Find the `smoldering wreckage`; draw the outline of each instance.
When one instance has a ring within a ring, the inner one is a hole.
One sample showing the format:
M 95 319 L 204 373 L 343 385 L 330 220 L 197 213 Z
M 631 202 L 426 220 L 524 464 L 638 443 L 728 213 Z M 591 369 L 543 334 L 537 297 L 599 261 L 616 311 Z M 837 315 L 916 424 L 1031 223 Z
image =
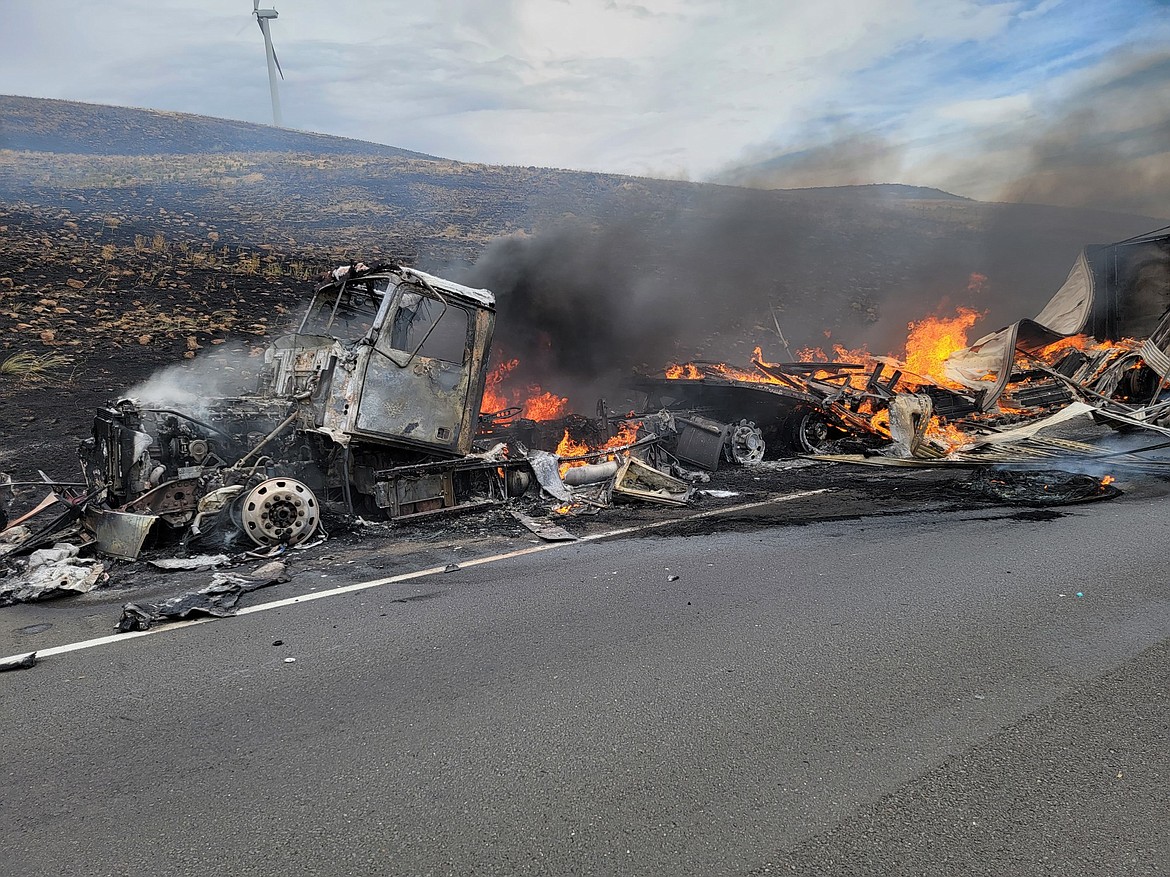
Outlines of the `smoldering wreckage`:
M 623 502 L 688 505 L 716 469 L 761 466 L 767 458 L 799 456 L 824 463 L 975 470 L 970 483 L 1003 501 L 1047 505 L 1116 496 L 1112 472 L 1170 476 L 1170 460 L 1156 453 L 1170 444 L 1170 234 L 1164 229 L 1125 242 L 1084 248 L 1064 283 L 1040 313 L 966 345 L 965 331 L 979 315 L 971 310 L 914 323 L 904 358 L 876 356 L 864 350 L 804 350 L 784 363 L 766 362 L 758 349 L 747 367 L 700 361 L 668 365 L 658 374 L 631 375 L 621 412 L 600 401 L 594 417 L 566 413 L 567 400 L 529 386 L 526 399 L 504 392 L 512 361 L 489 362 L 496 317 L 494 294 L 398 265 L 345 265 L 316 287 L 296 329 L 269 345 L 253 391 L 181 406 L 165 399 L 125 398 L 96 412 L 92 436 L 80 445 L 82 480 L 67 485 L 46 480 L 44 501 L 0 531 L 0 605 L 88 591 L 102 582 L 107 561 L 136 561 L 145 550 L 173 555 L 155 564 L 204 569 L 249 556 L 267 558 L 321 541 L 330 519 L 414 522 L 447 513 L 503 506 L 542 539 L 574 539 L 561 522 Z M 140 629 L 161 618 L 231 613 L 242 592 L 281 580 L 280 566 L 270 566 L 254 578 L 219 573 L 211 586 L 157 606 L 126 605 L 119 629 Z M 1100 440 L 1100 424 L 1156 436 L 1122 451 Z M 0 513 L 7 511 L 15 484 L 0 475 Z M 1097 424 L 1090 442 L 1068 437 L 1076 423 Z

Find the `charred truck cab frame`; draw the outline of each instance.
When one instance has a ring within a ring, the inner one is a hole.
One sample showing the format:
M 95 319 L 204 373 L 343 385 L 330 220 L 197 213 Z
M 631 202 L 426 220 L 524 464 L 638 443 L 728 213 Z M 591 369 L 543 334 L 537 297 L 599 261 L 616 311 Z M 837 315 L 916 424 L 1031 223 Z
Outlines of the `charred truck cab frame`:
M 391 268 L 333 282 L 318 287 L 297 333 L 278 339 L 267 352 L 265 380 L 272 383 L 261 394 L 312 399 L 315 427 L 342 444 L 359 441 L 454 455 L 468 453 L 474 437 L 495 318 L 493 295 L 485 290 L 472 289 L 408 268 Z
M 97 413 L 93 437 L 81 445 L 82 466 L 91 489 L 104 488 L 109 508 L 161 517 L 174 526 L 186 526 L 205 510 L 208 498 L 231 488 L 230 506 L 236 522 L 260 545 L 308 537 L 295 523 L 297 503 L 317 503 L 316 493 L 350 511 L 386 510 L 396 516 L 451 508 L 464 498 L 457 462 L 471 451 L 482 397 L 495 318 L 495 296 L 407 267 L 387 265 L 344 270 L 317 288 L 297 330 L 272 342 L 253 394 L 207 400 L 198 410 L 180 410 L 162 400 L 124 400 Z M 268 483 L 282 478 L 284 487 Z

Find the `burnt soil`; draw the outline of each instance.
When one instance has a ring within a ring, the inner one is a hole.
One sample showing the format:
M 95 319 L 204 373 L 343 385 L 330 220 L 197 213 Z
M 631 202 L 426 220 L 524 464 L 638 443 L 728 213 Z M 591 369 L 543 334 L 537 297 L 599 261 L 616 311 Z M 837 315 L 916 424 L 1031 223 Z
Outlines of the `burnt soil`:
M 294 252 L 270 256 L 271 262 L 225 259 L 223 249 L 238 255 L 233 245 L 216 243 L 216 249 L 146 238 L 131 226 L 88 228 L 99 220 L 86 212 L 25 207 L 0 210 L 0 366 L 15 353 L 54 358 L 45 369 L 0 375 L 0 469 L 19 481 L 36 481 L 38 468 L 55 480 L 70 481 L 80 477 L 76 445 L 89 434 L 95 408 L 114 400 L 161 368 L 231 347 L 244 357 L 260 354 L 269 337 L 288 327 L 312 284 L 309 278 L 327 267 L 298 259 Z

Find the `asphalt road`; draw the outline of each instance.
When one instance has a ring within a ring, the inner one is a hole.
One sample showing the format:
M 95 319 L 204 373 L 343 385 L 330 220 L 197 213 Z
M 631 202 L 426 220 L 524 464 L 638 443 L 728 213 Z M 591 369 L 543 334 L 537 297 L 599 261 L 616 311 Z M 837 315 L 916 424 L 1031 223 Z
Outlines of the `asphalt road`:
M 887 874 L 1137 875 L 1170 873 L 1170 572 L 1160 498 L 1133 495 L 1036 521 L 1004 510 L 952 512 L 725 531 L 715 522 L 688 536 L 651 535 L 590 542 L 52 657 L 32 669 L 0 675 L 0 845 L 4 875 L 465 874 Z

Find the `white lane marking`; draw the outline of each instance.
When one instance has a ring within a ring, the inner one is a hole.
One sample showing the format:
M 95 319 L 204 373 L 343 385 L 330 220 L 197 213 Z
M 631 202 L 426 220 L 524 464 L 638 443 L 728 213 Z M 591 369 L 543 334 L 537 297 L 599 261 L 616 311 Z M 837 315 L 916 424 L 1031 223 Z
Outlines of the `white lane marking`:
M 598 540 L 661 528 L 690 521 L 757 508 L 829 492 L 829 487 L 773 497 L 769 499 L 701 512 L 681 518 L 644 524 L 583 536 L 575 542 L 556 542 L 544 543 L 491 556 L 460 561 L 458 565 L 461 570 L 466 568 L 574 545 L 578 543 Z M 260 604 L 239 609 L 234 615 L 242 616 L 421 578 L 446 572 L 446 565 L 429 568 Z M 220 620 L 213 617 L 199 618 L 166 623 L 148 630 L 112 634 L 97 638 L 36 650 L 38 659 L 171 631 Z M 27 651 L 0 659 L 4 663 L 28 655 Z

